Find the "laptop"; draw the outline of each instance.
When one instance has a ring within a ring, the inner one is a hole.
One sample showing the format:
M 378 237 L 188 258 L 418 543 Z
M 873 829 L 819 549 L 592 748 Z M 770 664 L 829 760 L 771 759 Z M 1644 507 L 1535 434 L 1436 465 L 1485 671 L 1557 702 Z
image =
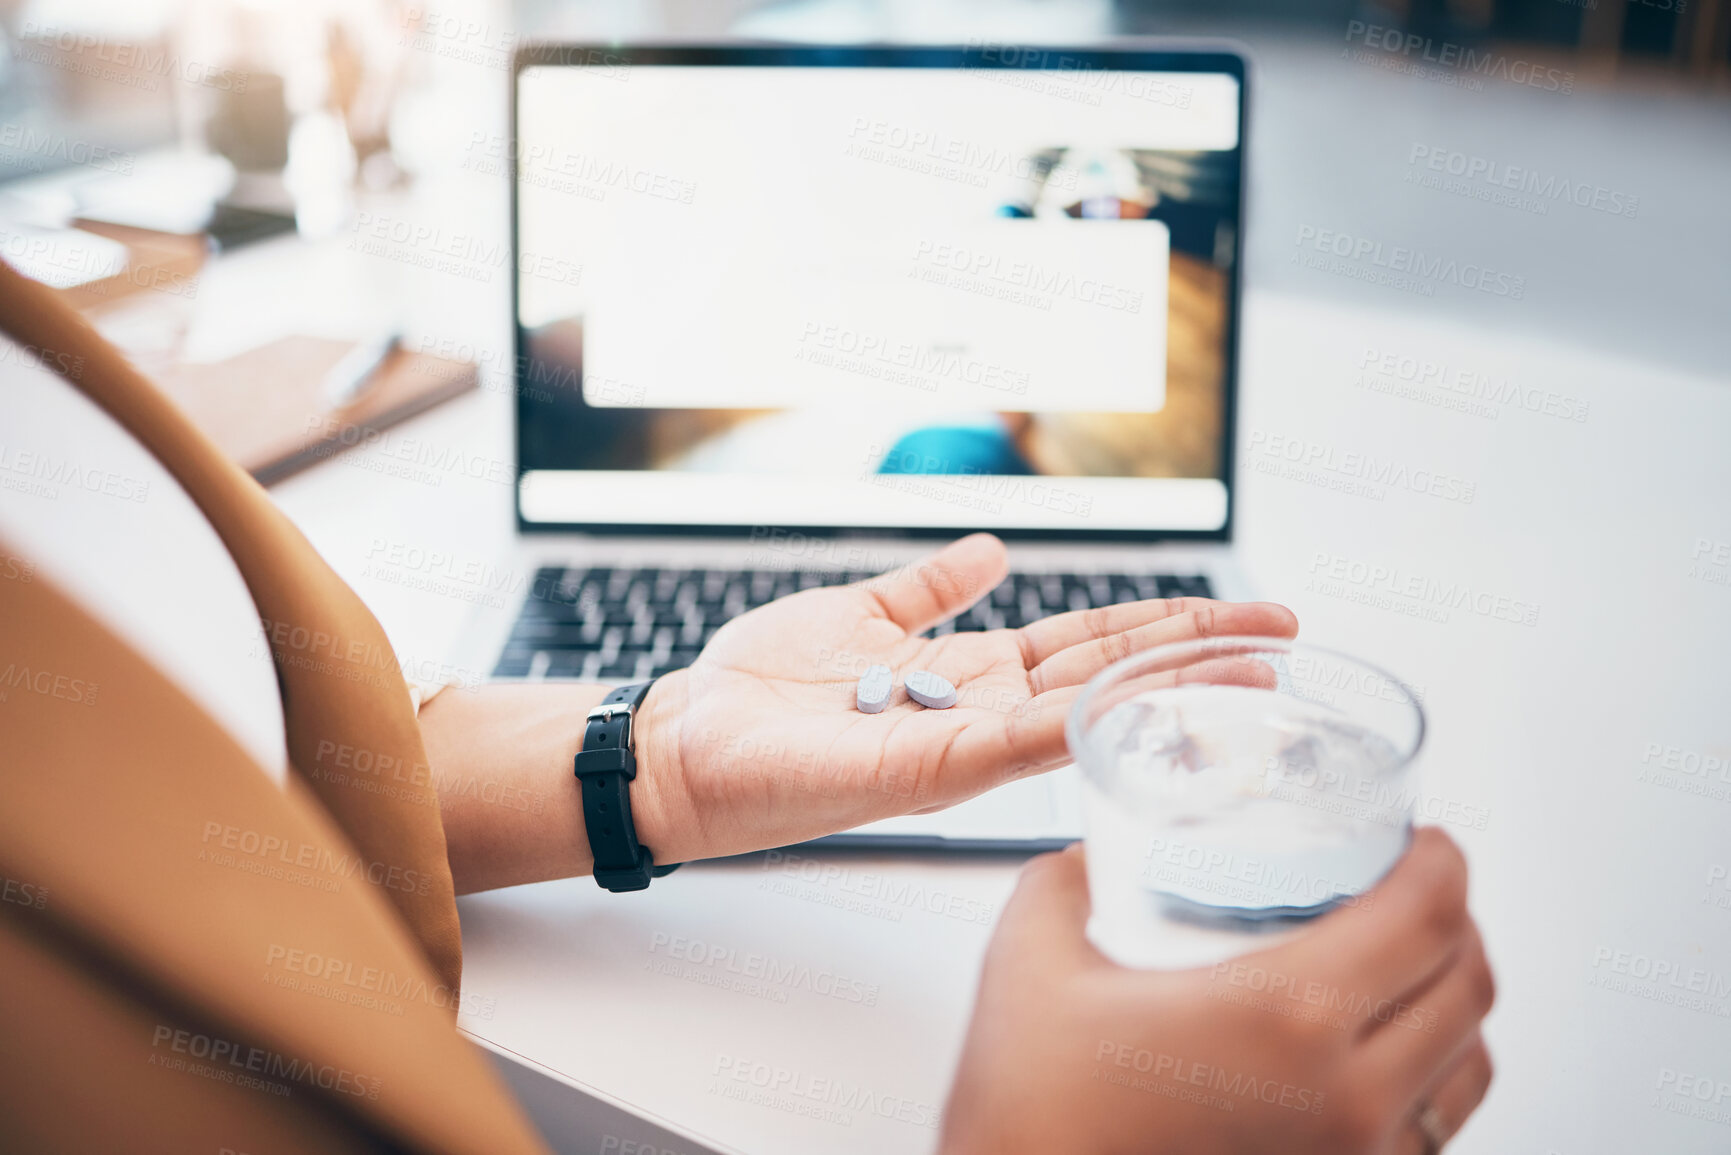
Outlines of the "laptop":
M 1154 596 L 1245 596 L 1232 551 L 1233 432 L 1244 184 L 1245 58 L 1230 48 L 1130 41 L 1108 47 L 1041 48 L 984 42 L 952 47 L 522 45 L 514 55 L 511 149 L 518 572 L 534 572 L 522 603 L 483 613 L 476 635 L 496 678 L 635 681 L 687 665 L 727 619 L 799 589 L 863 579 L 976 529 L 1007 540 L 1013 574 L 940 632 L 1019 626 L 1047 614 Z M 1078 786 L 1072 768 L 1012 784 L 940 813 L 889 820 L 823 841 L 832 846 L 1036 850 L 1080 836 Z

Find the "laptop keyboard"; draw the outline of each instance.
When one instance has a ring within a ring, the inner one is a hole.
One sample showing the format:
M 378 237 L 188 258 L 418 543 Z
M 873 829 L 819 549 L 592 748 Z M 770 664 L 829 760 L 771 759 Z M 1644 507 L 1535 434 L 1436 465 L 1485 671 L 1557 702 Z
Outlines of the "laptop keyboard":
M 873 576 L 866 572 L 797 570 L 549 567 L 539 570 L 492 676 L 510 678 L 569 678 L 606 681 L 637 681 L 690 665 L 720 626 L 737 615 L 799 590 L 854 582 Z M 933 629 L 932 634 L 1019 627 L 1051 614 L 1148 598 L 1213 595 L 1203 575 L 1014 573 L 964 614 Z

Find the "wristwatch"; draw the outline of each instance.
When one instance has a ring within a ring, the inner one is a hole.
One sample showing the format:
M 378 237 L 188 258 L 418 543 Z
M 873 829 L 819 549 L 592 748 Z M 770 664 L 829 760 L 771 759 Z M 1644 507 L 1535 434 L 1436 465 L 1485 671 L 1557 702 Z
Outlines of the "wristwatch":
M 646 890 L 651 879 L 669 874 L 678 864 L 654 866 L 650 850 L 638 842 L 631 810 L 629 787 L 636 775 L 633 728 L 635 714 L 653 684 L 653 679 L 616 688 L 588 713 L 580 751 L 575 755 L 574 772 L 580 789 L 585 825 L 594 862 L 594 877 L 600 886 L 612 892 Z

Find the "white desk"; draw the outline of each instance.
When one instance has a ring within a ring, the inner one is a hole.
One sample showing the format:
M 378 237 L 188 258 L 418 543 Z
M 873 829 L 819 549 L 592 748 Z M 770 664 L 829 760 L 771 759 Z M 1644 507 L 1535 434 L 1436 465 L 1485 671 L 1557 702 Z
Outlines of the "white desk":
M 1643 754 L 1653 745 L 1731 761 L 1726 654 L 1731 652 L 1731 579 L 1725 566 L 1692 569 L 1698 541 L 1731 542 L 1731 390 L 1714 383 L 1422 319 L 1422 312 L 1371 312 L 1252 293 L 1247 318 L 1239 465 L 1242 536 L 1258 589 L 1295 607 L 1307 637 L 1376 658 L 1421 686 L 1434 724 L 1423 772 L 1436 812 L 1483 813 L 1485 829 L 1450 826 L 1474 866 L 1473 903 L 1499 974 L 1502 998 L 1487 1028 L 1499 1075 L 1488 1102 L 1451 1150 L 1464 1153 L 1723 1152 L 1731 1147 L 1731 1097 L 1705 1104 L 1721 1121 L 1688 1117 L 1686 1100 L 1660 1087 L 1664 1070 L 1731 1084 L 1731 889 L 1716 879 L 1731 866 L 1731 770 L 1643 781 Z M 464 1030 L 754 1155 L 929 1150 L 966 1019 L 988 926 L 927 908 L 933 893 L 998 910 L 1014 882 L 1014 863 L 836 858 L 833 872 L 792 860 L 690 866 L 641 895 L 609 896 L 582 879 L 463 898 L 467 990 L 489 1001 L 490 1016 L 465 1018 Z M 468 610 L 463 600 L 410 586 L 375 557 L 381 538 L 480 559 L 506 541 L 510 495 L 502 486 L 447 477 L 437 486 L 369 471 L 365 452 L 334 460 L 276 490 L 280 502 L 376 609 L 402 650 L 424 657 L 448 653 Z M 1588 403 L 1584 422 L 1528 412 L 1510 400 L 1479 416 L 1354 384 L 1367 346 L 1443 362 Z M 1395 485 L 1368 496 L 1263 471 L 1278 456 L 1250 448 L 1254 430 L 1345 453 L 1364 453 L 1473 484 L 1470 504 Z M 485 391 L 417 418 L 402 434 L 510 459 L 506 396 Z M 753 1102 L 727 1074 L 753 1063 L 842 1084 L 846 1118 L 812 1117 L 795 1096 Z M 1471 587 L 1466 604 L 1423 618 L 1409 601 L 1351 578 L 1378 565 L 1428 585 Z M 1496 598 L 1538 607 L 1535 625 L 1499 620 Z M 1685 986 L 1634 978 L 1667 964 Z

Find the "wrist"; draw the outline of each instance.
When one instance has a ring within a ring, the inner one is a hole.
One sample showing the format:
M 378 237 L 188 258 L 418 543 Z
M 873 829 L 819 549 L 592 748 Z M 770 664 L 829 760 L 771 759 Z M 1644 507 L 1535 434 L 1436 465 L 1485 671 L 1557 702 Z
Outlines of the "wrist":
M 638 842 L 649 849 L 657 866 L 683 862 L 704 857 L 699 841 L 700 827 L 694 820 L 679 755 L 680 739 L 679 726 L 687 696 L 687 671 L 676 670 L 657 679 L 634 715 L 633 736 L 636 775 L 631 788 L 631 808 Z
M 592 865 L 578 789 L 572 779 L 573 757 L 581 745 L 584 715 L 608 690 L 600 684 L 549 682 L 534 684 L 488 684 L 471 693 L 442 693 L 420 711 L 419 721 L 445 833 L 446 848 L 458 894 L 588 873 Z

